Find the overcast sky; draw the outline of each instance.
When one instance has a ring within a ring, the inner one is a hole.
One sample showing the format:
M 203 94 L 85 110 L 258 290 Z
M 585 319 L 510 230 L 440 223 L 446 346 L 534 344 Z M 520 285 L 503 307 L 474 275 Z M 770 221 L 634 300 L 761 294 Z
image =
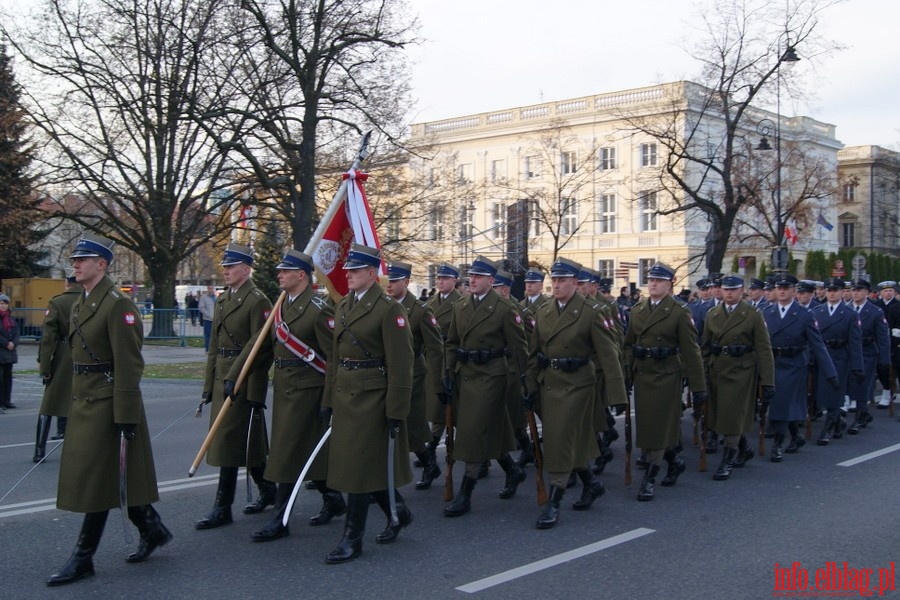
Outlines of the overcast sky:
M 425 44 L 413 50 L 413 90 L 418 103 L 413 122 L 420 122 L 687 79 L 696 78 L 700 66 L 683 51 L 685 38 L 698 35 L 693 2 L 686 0 L 457 0 L 450 2 L 435 0 L 409 0 L 412 10 L 419 14 Z M 817 70 L 815 96 L 796 108 L 798 113 L 837 126 L 837 138 L 846 145 L 876 145 L 900 150 L 900 3 L 889 0 L 849 0 L 827 10 L 819 22 L 824 34 L 847 47 L 830 58 Z M 791 68 L 804 68 L 802 60 Z

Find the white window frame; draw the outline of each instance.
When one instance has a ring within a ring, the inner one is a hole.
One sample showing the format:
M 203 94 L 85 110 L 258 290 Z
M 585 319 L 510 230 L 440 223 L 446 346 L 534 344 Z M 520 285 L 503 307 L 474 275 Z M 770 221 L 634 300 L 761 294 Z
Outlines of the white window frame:
M 840 233 L 840 237 L 841 247 L 850 248 L 855 247 L 856 222 L 848 222 L 846 223 L 840 223 L 841 232 Z
M 645 143 L 640 145 L 640 164 L 642 168 L 655 167 L 658 165 L 658 158 L 657 143 Z
M 535 155 L 525 156 L 525 165 L 524 174 L 526 179 L 536 179 L 542 177 L 542 161 L 540 156 Z
M 573 235 L 578 230 L 578 214 L 579 206 L 578 199 L 574 197 L 562 198 L 562 204 L 560 208 L 560 235 L 567 236 Z
M 493 184 L 506 179 L 507 175 L 506 168 L 506 159 L 496 159 L 491 161 L 491 168 L 490 179 Z
M 842 198 L 843 202 L 848 203 L 855 201 L 855 191 L 856 185 L 852 183 L 844 183 L 842 193 Z
M 616 155 L 616 147 L 602 147 L 599 152 L 599 157 L 598 170 L 613 170 L 617 168 Z
M 655 232 L 659 231 L 658 198 L 658 193 L 655 191 L 648 191 L 641 194 L 639 201 L 639 217 L 640 221 L 639 226 L 639 231 L 643 233 Z
M 444 240 L 444 236 L 445 208 L 438 206 L 433 206 L 429 216 L 429 239 L 435 241 L 440 241 Z
M 496 201 L 491 204 L 491 212 L 490 216 L 491 222 L 491 235 L 492 239 L 499 240 L 505 239 L 506 235 L 506 229 L 507 207 L 504 202 Z
M 597 210 L 598 214 L 597 223 L 597 234 L 615 234 L 617 231 L 617 198 L 615 193 L 609 193 L 607 194 L 602 194 L 598 197 Z
M 535 236 L 540 236 L 542 231 L 541 222 L 541 215 L 539 201 L 534 199 L 528 200 L 528 230 L 530 235 Z
M 602 278 L 606 278 L 615 279 L 615 259 L 598 259 L 597 264 L 597 270 Z
M 577 156 L 575 151 L 562 151 L 560 157 L 560 171 L 561 175 L 573 175 L 577 170 Z

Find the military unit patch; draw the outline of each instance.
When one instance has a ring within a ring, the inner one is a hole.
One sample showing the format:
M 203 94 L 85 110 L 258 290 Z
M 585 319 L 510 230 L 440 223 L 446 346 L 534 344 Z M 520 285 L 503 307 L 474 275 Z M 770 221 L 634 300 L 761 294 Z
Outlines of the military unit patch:
M 123 316 L 124 316 L 124 320 L 125 324 L 130 326 L 135 324 L 136 322 L 136 318 L 134 313 L 130 312 L 126 312 Z

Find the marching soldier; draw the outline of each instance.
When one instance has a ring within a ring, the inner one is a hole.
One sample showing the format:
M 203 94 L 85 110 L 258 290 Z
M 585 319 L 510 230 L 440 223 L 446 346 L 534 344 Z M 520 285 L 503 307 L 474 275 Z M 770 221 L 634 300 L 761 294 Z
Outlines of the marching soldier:
M 653 500 L 655 479 L 666 451 L 674 449 L 680 442 L 680 421 L 682 410 L 682 378 L 687 377 L 695 406 L 699 411 L 706 399 L 706 389 L 702 359 L 697 341 L 697 333 L 688 311 L 676 304 L 670 293 L 675 273 L 670 267 L 657 262 L 648 271 L 648 298 L 632 307 L 630 324 L 625 337 L 625 376 L 633 383 L 637 423 L 637 444 L 645 454 L 649 465 L 642 481 L 638 495 L 639 502 Z M 684 469 L 684 465 L 672 450 L 667 457 L 676 468 L 675 479 Z
M 99 544 L 110 509 L 121 507 L 140 532 L 139 548 L 125 559 L 130 563 L 143 562 L 157 549 L 173 538 L 152 505 L 159 498 L 150 438 L 140 388 L 144 364 L 142 354 L 143 329 L 139 311 L 131 299 L 117 290 L 107 271 L 113 259 L 112 241 L 100 236 L 86 234 L 78 242 L 71 256 L 76 280 L 85 291 L 72 305 L 69 329 L 73 375 L 71 405 L 59 472 L 57 507 L 62 510 L 85 513 L 82 529 L 72 555 L 63 567 L 46 581 L 48 586 L 63 585 L 94 575 L 93 556 Z M 119 488 L 127 480 L 127 490 Z M 127 497 L 127 508 L 120 503 Z
M 410 411 L 414 357 L 407 310 L 387 295 L 377 282 L 381 257 L 378 249 L 353 244 L 344 265 L 350 291 L 337 305 L 332 357 L 328 364 L 327 385 L 332 392 L 323 403 L 333 409 L 332 441 L 328 463 L 328 486 L 348 493 L 344 533 L 338 546 L 325 557 L 328 564 L 343 563 L 358 557 L 362 551 L 362 542 L 371 494 L 387 517 L 388 524 L 375 540 L 381 544 L 394 542 L 401 529 L 411 523 L 413 516 L 396 489 L 412 481 L 405 423 Z M 393 522 L 391 506 L 396 506 L 397 521 Z
M 289 526 L 282 525 L 282 518 L 297 478 L 328 426 L 327 412 L 322 408 L 327 360 L 332 350 L 332 333 L 334 329 L 334 314 L 332 308 L 315 294 L 311 282 L 313 267 L 312 257 L 292 249 L 287 251 L 276 268 L 279 286 L 287 295 L 275 317 L 271 336 L 274 361 L 272 429 L 271 447 L 263 478 L 277 484 L 272 517 L 262 528 L 252 533 L 251 538 L 258 542 L 270 541 L 289 535 Z M 328 449 L 327 442 L 317 456 L 307 475 L 324 498 L 320 512 L 308 520 L 311 526 L 325 525 L 347 509 L 341 494 L 325 485 Z M 242 365 L 247 359 L 256 336 L 244 348 L 236 363 Z
M 825 347 L 814 317 L 811 312 L 800 307 L 794 300 L 795 290 L 798 280 L 790 273 L 781 273 L 775 277 L 775 301 L 763 311 L 771 343 L 775 367 L 775 394 L 770 400 L 769 416 L 774 432 L 774 440 L 770 456 L 771 462 L 782 462 L 785 453 L 795 453 L 805 444 L 805 440 L 800 433 L 798 423 L 806 420 L 808 413 L 807 401 L 808 367 L 810 358 L 814 357 L 820 375 L 836 392 L 840 387 L 833 363 Z M 788 429 L 792 440 L 786 450 L 783 446 Z
M 857 314 L 861 329 L 861 340 L 865 380 L 861 384 L 851 379 L 848 390 L 850 398 L 856 406 L 855 421 L 846 431 L 850 434 L 857 434 L 873 420 L 868 407 L 869 400 L 873 398 L 876 373 L 885 389 L 890 389 L 890 337 L 886 318 L 883 311 L 867 300 L 872 285 L 867 280 L 857 279 L 852 282 L 853 303 L 852 308 Z
M 807 280 L 800 280 L 796 287 L 796 302 L 802 309 L 811 310 L 820 304 L 815 299 L 815 282 Z
M 214 423 L 228 396 L 233 402 L 209 448 L 207 463 L 220 467 L 218 487 L 212 510 L 194 526 L 200 530 L 216 528 L 233 522 L 231 507 L 234 500 L 239 466 L 246 466 L 259 490 L 258 500 L 243 507 L 244 514 L 256 514 L 275 502 L 276 485 L 264 478 L 268 450 L 265 429 L 264 411 L 272 347 L 268 344 L 263 344 L 242 387 L 235 393 L 234 384 L 244 363 L 237 359 L 263 326 L 272 308 L 271 303 L 250 279 L 253 256 L 249 247 L 231 243 L 226 249 L 221 264 L 227 289 L 216 299 L 202 398 L 207 403 L 212 403 L 210 426 Z M 252 420 L 254 434 L 249 431 Z
M 544 467 L 548 470 L 551 484 L 548 501 L 543 507 L 536 524 L 539 529 L 552 528 L 556 523 L 570 473 L 574 471 L 584 484 L 582 495 L 573 505 L 574 510 L 587 510 L 605 491 L 602 481 L 594 475 L 589 467 L 589 461 L 597 455 L 593 422 L 597 368 L 594 359 L 602 366 L 607 397 L 612 405 L 626 404 L 626 393 L 612 324 L 603 312 L 578 293 L 576 280 L 580 267 L 578 263 L 560 257 L 551 268 L 553 299 L 537 309 L 535 329 L 529 353 L 527 390 L 535 391 L 540 399 L 544 446 Z M 533 408 L 535 397 L 530 394 L 522 398 L 527 408 Z
M 513 429 L 506 404 L 507 379 L 509 371 L 508 359 L 520 366 L 520 374 L 525 373 L 526 345 L 522 320 L 515 305 L 499 296 L 491 287 L 498 268 L 493 262 L 478 255 L 469 270 L 471 296 L 454 304 L 454 310 L 447 342 L 445 346 L 448 368 L 456 378 L 458 391 L 457 430 L 453 457 L 465 463 L 465 472 L 458 495 L 444 509 L 444 516 L 457 517 L 470 512 L 470 499 L 483 460 L 497 459 L 506 474 L 506 483 L 498 496 L 502 499 L 512 498 L 525 477 L 525 470 L 513 460 L 509 453 L 514 447 Z
M 429 305 L 417 299 L 408 290 L 413 265 L 401 262 L 393 262 L 388 267 L 387 294 L 403 306 L 407 314 L 407 320 L 412 337 L 415 360 L 413 364 L 413 381 L 409 415 L 406 421 L 406 427 L 409 445 L 423 466 L 422 478 L 415 485 L 416 490 L 428 490 L 434 480 L 442 474 L 436 462 L 435 454 L 431 452 L 428 443 L 432 441 L 426 414 L 426 390 L 440 391 L 444 360 L 444 346 L 440 328 Z M 426 379 L 430 380 L 430 385 L 426 385 Z
M 437 292 L 426 302 L 432 310 L 441 332 L 442 341 L 446 342 L 452 316 L 453 304 L 463 296 L 457 288 L 461 286 L 459 280 L 459 272 L 451 266 L 443 262 L 436 270 L 436 282 Z M 428 420 L 430 421 L 432 438 L 428 445 L 428 450 L 432 457 L 436 458 L 436 448 L 445 429 L 445 407 L 438 397 L 446 392 L 439 388 L 429 390 L 426 396 L 426 405 Z M 430 380 L 426 380 L 426 385 L 430 386 Z M 442 372 L 442 377 L 447 374 Z
M 63 293 L 51 298 L 43 321 L 38 360 L 44 391 L 38 419 L 34 457 L 32 462 L 40 462 L 45 456 L 51 418 L 55 416 L 57 420 L 57 433 L 52 439 L 63 439 L 72 396 L 72 387 L 71 352 L 69 344 L 69 324 L 72 306 L 84 291 L 72 275 L 66 278 Z
M 891 386 L 894 382 L 892 378 L 900 377 L 900 299 L 896 298 L 897 281 L 882 281 L 878 286 L 880 297 L 874 304 L 883 310 L 888 324 L 889 331 L 893 373 L 889 378 L 889 384 L 883 391 L 882 396 L 877 405 L 877 409 L 887 409 L 894 400 L 891 395 Z
M 741 300 L 744 280 L 735 276 L 727 276 L 722 279 L 723 303 L 708 312 L 701 344 L 702 353 L 706 361 L 710 384 L 708 412 L 711 428 L 725 437 L 725 449 L 719 466 L 713 476 L 714 480 L 728 480 L 733 466 L 743 466 L 754 454 L 744 434 L 752 426 L 758 386 L 762 387 L 764 399 L 769 400 L 774 396 L 774 366 L 770 341 L 762 313 Z
M 609 446 L 619 438 L 619 434 L 615 426 L 615 418 L 610 410 L 610 405 L 606 397 L 606 387 L 603 383 L 603 374 L 602 369 L 598 369 L 598 394 L 599 404 L 595 405 L 595 416 L 597 428 L 597 433 L 596 437 L 599 453 L 592 468 L 593 472 L 597 474 L 602 473 L 606 466 L 615 457 Z M 621 371 L 624 331 L 624 311 L 614 300 L 611 293 L 612 279 L 600 277 L 600 274 L 595 272 L 597 276 L 591 280 L 595 280 L 599 290 L 594 299 L 604 309 L 611 323 L 610 329 L 614 335 L 616 350 L 619 358 Z
M 756 278 L 751 278 L 748 287 L 748 304 L 761 312 L 769 303 L 765 295 L 765 282 Z
M 843 302 L 842 297 L 845 286 L 842 278 L 832 277 L 824 281 L 826 292 L 826 303 L 814 307 L 811 311 L 835 368 L 839 382 L 839 390 L 834 390 L 825 385 L 825 378 L 828 372 L 821 369 L 821 365 L 817 362 L 817 409 L 827 411 L 823 428 L 817 441 L 817 445 L 827 445 L 832 437 L 840 440 L 846 427 L 840 408 L 844 400 L 844 394 L 847 390 L 851 371 L 857 383 L 862 384 L 864 380 L 860 326 L 857 313 Z

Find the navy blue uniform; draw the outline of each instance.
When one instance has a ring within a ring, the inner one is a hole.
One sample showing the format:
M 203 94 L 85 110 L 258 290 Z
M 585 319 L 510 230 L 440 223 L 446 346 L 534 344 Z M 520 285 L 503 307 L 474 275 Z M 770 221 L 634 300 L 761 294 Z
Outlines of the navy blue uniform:
M 828 375 L 827 370 L 821 368 L 822 362 L 817 359 L 817 408 L 832 410 L 840 408 L 844 401 L 844 395 L 848 388 L 850 372 L 862 372 L 863 368 L 860 325 L 855 311 L 839 301 L 835 306 L 834 312 L 830 314 L 828 303 L 814 307 L 811 312 L 817 323 L 823 341 L 831 358 L 839 380 L 839 388 L 836 390 L 826 382 Z
M 848 387 L 851 400 L 855 400 L 858 407 L 864 407 L 873 396 L 876 377 L 876 370 L 878 365 L 890 365 L 891 357 L 888 323 L 883 310 L 879 308 L 869 301 L 865 301 L 857 313 L 861 330 L 861 342 L 865 380 L 861 385 L 852 377 Z

